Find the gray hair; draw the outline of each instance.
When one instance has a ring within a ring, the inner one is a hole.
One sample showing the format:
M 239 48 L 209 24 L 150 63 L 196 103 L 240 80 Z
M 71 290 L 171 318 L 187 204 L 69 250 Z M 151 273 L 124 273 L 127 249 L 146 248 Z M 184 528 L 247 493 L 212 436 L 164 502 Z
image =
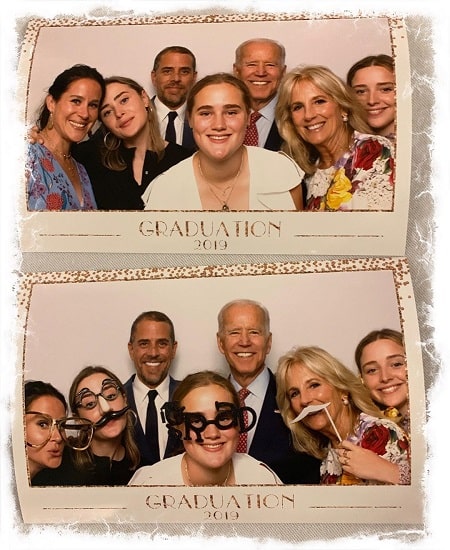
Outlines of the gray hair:
M 267 309 L 264 305 L 259 302 L 249 299 L 237 299 L 229 302 L 224 305 L 221 309 L 218 314 L 218 333 L 223 335 L 224 327 L 224 317 L 227 310 L 231 307 L 236 305 L 245 306 L 253 306 L 259 309 L 263 315 L 265 333 L 268 334 L 270 333 L 270 317 L 269 313 Z
M 254 38 L 246 41 L 242 43 L 236 48 L 235 53 L 235 64 L 238 65 L 242 62 L 242 53 L 244 48 L 248 45 L 254 43 L 265 43 L 272 44 L 279 48 L 279 52 L 280 64 L 285 66 L 285 62 L 286 52 L 285 47 L 279 42 L 275 40 L 267 38 Z

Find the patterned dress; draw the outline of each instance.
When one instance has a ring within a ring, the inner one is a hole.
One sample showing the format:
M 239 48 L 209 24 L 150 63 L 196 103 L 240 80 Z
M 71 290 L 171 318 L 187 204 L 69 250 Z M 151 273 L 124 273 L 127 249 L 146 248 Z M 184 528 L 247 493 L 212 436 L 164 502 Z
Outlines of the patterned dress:
M 81 182 L 83 199 L 81 203 L 70 180 L 52 153 L 43 145 L 37 143 L 29 145 L 26 166 L 26 172 L 28 180 L 28 209 L 33 211 L 52 210 L 93 210 L 97 208 L 90 180 L 84 166 L 73 160 Z
M 348 151 L 332 166 L 326 169 L 317 169 L 313 175 L 305 177 L 306 195 L 306 203 L 305 210 L 322 211 L 354 210 L 367 211 L 389 211 L 393 210 L 394 180 L 395 173 L 393 143 L 386 137 L 359 133 L 354 131 L 352 144 Z
M 358 425 L 355 432 L 346 439 L 354 444 L 374 452 L 389 461 L 398 465 L 400 470 L 400 485 L 406 485 L 411 483 L 410 471 L 409 439 L 406 433 L 393 422 L 384 418 L 377 418 L 361 412 Z M 342 485 L 365 484 L 375 485 L 381 483 L 373 480 L 363 480 L 344 472 L 335 449 L 329 445 L 328 454 L 322 462 L 320 469 L 321 477 L 321 484 L 337 484 Z

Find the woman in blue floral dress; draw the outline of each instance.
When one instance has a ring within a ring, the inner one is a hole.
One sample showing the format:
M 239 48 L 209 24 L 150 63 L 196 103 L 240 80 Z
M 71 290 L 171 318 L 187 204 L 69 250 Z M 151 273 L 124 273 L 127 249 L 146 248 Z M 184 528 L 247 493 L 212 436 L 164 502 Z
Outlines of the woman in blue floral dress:
M 294 445 L 297 451 L 304 452 L 321 459 L 321 484 L 353 485 L 358 484 L 410 484 L 410 470 L 409 437 L 400 427 L 385 417 L 373 402 L 367 389 L 356 375 L 323 349 L 316 347 L 297 347 L 280 358 L 277 371 L 277 400 L 283 419 L 292 432 Z
M 28 210 L 92 210 L 97 208 L 90 180 L 84 167 L 71 156 L 71 145 L 83 140 L 96 122 L 100 105 L 105 92 L 105 84 L 103 78 L 97 70 L 85 65 L 76 65 L 59 74 L 49 89 L 48 94 L 41 108 L 37 124 L 45 144 L 37 143 L 28 145 L 28 156 L 26 166 L 26 173 L 28 188 Z
M 299 165 L 305 172 L 304 185 L 305 210 L 326 211 L 350 210 L 369 211 L 393 211 L 394 191 L 394 155 L 393 144 L 388 138 L 373 134 L 366 121 L 367 115 L 355 96 L 354 91 L 329 69 L 321 66 L 297 67 L 287 74 L 280 87 L 276 113 L 280 133 L 285 142 L 283 148 Z

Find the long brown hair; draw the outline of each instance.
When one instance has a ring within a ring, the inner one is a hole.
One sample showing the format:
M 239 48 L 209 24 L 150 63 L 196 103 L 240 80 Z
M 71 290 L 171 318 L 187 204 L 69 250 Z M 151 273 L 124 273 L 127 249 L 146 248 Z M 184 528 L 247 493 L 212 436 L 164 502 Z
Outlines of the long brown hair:
M 396 330 L 387 328 L 385 328 L 378 330 L 374 330 L 368 333 L 358 344 L 355 350 L 355 362 L 361 375 L 362 371 L 361 359 L 364 348 L 368 345 L 378 340 L 384 339 L 393 341 L 401 347 L 404 348 L 404 341 L 402 333 Z
M 126 393 L 123 385 L 119 378 L 112 372 L 103 366 L 87 366 L 81 370 L 72 382 L 69 392 L 69 403 L 73 414 L 79 415 L 76 396 L 78 387 L 82 380 L 93 374 L 100 373 L 104 374 L 118 385 L 119 389 L 125 398 Z M 122 436 L 122 443 L 125 449 L 125 456 L 130 460 L 130 470 L 135 470 L 140 461 L 140 454 L 134 436 L 135 415 L 130 411 L 127 412 L 127 424 Z M 75 465 L 79 470 L 88 469 L 92 469 L 94 465 L 94 460 L 92 451 L 89 447 L 86 451 L 73 451 L 73 456 Z
M 102 122 L 100 130 L 103 135 L 103 140 L 100 147 L 100 152 L 103 165 L 112 170 L 121 171 L 125 169 L 127 165 L 122 156 L 120 150 L 123 141 L 107 129 Z M 148 121 L 150 150 L 156 152 L 159 161 L 163 158 L 165 150 L 165 142 L 160 134 L 159 125 L 156 115 L 155 110 L 152 106 L 152 103 L 149 99 L 149 105 L 147 109 L 147 115 Z M 105 79 L 106 89 L 109 84 L 118 83 L 128 87 L 138 94 L 141 98 L 146 93 L 143 87 L 134 80 L 127 77 L 117 76 L 112 76 Z

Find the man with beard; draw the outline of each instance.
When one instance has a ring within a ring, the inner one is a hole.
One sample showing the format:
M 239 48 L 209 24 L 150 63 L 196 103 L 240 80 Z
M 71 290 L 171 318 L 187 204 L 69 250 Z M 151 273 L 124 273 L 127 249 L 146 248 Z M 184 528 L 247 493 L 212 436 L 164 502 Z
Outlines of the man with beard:
M 161 134 L 167 141 L 176 143 L 192 151 L 196 148 L 186 116 L 186 98 L 197 78 L 195 55 L 188 49 L 181 46 L 168 46 L 158 53 L 155 58 L 151 78 L 156 94 L 152 99 L 157 113 Z
M 160 311 L 148 311 L 140 314 L 132 324 L 128 346 L 129 354 L 136 371 L 124 385 L 127 395 L 128 403 L 138 416 L 135 428 L 135 437 L 141 456 L 140 466 L 149 465 L 169 456 L 176 450 L 178 442 L 175 438 L 170 436 L 159 412 L 164 403 L 170 400 L 178 382 L 169 375 L 169 370 L 177 349 L 173 324 L 169 317 Z

